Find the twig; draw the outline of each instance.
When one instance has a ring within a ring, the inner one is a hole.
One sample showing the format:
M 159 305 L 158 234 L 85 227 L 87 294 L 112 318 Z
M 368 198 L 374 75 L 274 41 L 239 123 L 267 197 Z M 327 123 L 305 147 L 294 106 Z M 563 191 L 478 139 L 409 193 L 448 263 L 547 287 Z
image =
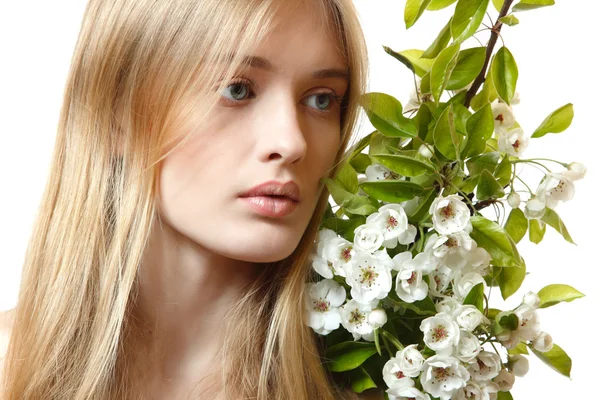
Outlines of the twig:
M 469 108 L 471 100 L 474 97 L 478 90 L 485 80 L 486 71 L 490 60 L 502 26 L 503 25 L 500 19 L 506 16 L 511 5 L 514 0 L 505 0 L 497 20 L 494 26 L 492 27 L 490 39 L 487 46 L 485 62 L 481 71 L 468 91 L 465 100 L 465 107 Z

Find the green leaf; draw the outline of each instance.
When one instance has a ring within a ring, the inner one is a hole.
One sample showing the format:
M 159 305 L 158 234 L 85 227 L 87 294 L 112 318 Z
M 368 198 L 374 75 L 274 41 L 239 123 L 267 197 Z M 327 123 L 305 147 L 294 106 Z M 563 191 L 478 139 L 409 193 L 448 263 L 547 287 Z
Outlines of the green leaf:
M 516 355 L 521 354 L 528 355 L 529 353 L 527 346 L 524 342 L 520 342 L 515 348 L 511 349 L 508 350 L 508 354 L 512 355 Z
M 517 315 L 511 311 L 505 311 L 507 312 L 502 312 L 495 317 L 497 323 L 503 328 L 508 330 L 513 331 L 517 330 L 519 326 L 519 320 Z
M 481 174 L 485 169 L 492 173 L 496 171 L 500 157 L 500 152 L 489 152 L 476 157 L 471 158 L 467 162 L 467 167 L 469 171 L 469 174 L 473 176 Z
M 520 22 L 517 17 L 516 17 L 513 15 L 510 15 L 500 18 L 500 22 L 509 26 L 513 26 L 518 24 Z
M 425 218 L 429 216 L 429 209 L 431 205 L 437 196 L 434 190 L 430 190 L 432 191 L 427 192 L 419 198 L 417 207 L 413 213 L 409 217 L 409 221 L 412 223 L 417 223 L 421 221 Z
M 362 153 L 360 153 L 351 159 L 350 164 L 355 170 L 356 172 L 361 173 L 365 173 L 366 168 L 370 165 L 372 164 L 370 157 L 366 154 Z
M 338 183 L 347 191 L 354 194 L 358 193 L 358 179 L 357 174 L 353 167 L 348 163 L 343 163 L 343 164 L 335 178 Z
M 516 62 L 510 51 L 504 46 L 499 49 L 499 50 L 494 57 L 491 68 L 491 72 L 494 86 L 497 91 L 498 95 L 505 103 L 510 104 L 514 96 L 516 89 L 516 85 L 518 78 L 518 70 Z
M 377 352 L 380 356 L 382 355 L 379 338 L 379 328 L 375 328 L 374 331 L 374 343 L 376 347 Z
M 504 0 L 492 0 L 494 6 L 498 12 L 500 12 L 502 7 L 504 3 Z
M 455 90 L 462 89 L 475 80 L 482 68 L 485 60 L 485 47 L 475 47 L 460 51 L 458 57 L 456 65 L 452 72 L 446 87 L 447 90 Z
M 560 133 L 567 129 L 570 125 L 574 116 L 573 103 L 569 103 L 554 111 L 549 115 L 546 118 L 534 132 L 531 137 L 536 138 L 542 137 L 548 133 Z
M 375 128 L 384 135 L 390 137 L 403 137 L 410 138 L 417 135 L 417 131 L 415 123 L 411 120 L 403 116 L 401 103 L 394 97 L 384 93 L 373 92 L 363 94 L 360 98 L 359 102 L 364 109 L 369 119 Z
M 351 386 L 353 391 L 357 393 L 361 393 L 365 390 L 378 387 L 371 377 L 363 367 L 359 367 L 349 372 L 349 377 L 351 381 Z
M 535 219 L 531 219 L 533 220 L 529 220 L 529 238 L 532 243 L 538 244 L 542 241 L 546 231 L 546 224 L 542 221 Z
M 442 9 L 447 7 L 457 1 L 458 0 L 432 0 L 429 5 L 428 4 L 427 10 L 434 11 Z
M 397 350 L 401 350 L 404 348 L 398 339 L 391 333 L 387 331 L 382 329 L 381 333 L 385 338 L 385 339 L 389 341 L 395 346 Z
M 406 29 L 410 28 L 415 23 L 425 10 L 429 4 L 431 0 L 407 0 L 405 5 L 404 16 L 404 20 L 406 25 Z
M 368 198 L 360 195 L 351 193 L 345 190 L 338 182 L 325 177 L 323 180 L 327 187 L 336 204 L 340 205 L 347 211 L 353 214 L 367 215 L 378 210 L 371 203 Z
M 475 33 L 479 27 L 482 21 L 488 6 L 490 0 L 458 0 L 452 22 L 451 30 L 455 43 L 461 43 Z
M 413 177 L 428 173 L 432 173 L 436 170 L 429 160 L 415 152 L 412 154 L 405 152 L 403 154 L 393 155 L 380 154 L 370 156 L 373 158 L 379 163 L 392 170 L 404 176 Z
M 532 345 L 529 345 L 531 351 L 541 360 L 553 369 L 563 375 L 570 378 L 570 374 L 572 363 L 571 359 L 563 349 L 556 344 L 554 344 L 551 350 L 547 352 L 542 353 L 534 349 Z
M 470 105 L 473 110 L 478 110 L 482 107 L 494 101 L 498 96 L 498 94 L 494 86 L 492 77 L 489 72 L 484 82 L 483 87 L 473 98 Z
M 370 196 L 378 200 L 390 202 L 403 202 L 411 199 L 423 192 L 423 187 L 417 184 L 411 182 L 398 180 L 397 181 L 391 180 L 382 180 L 384 181 L 368 182 L 363 182 L 359 184 L 359 187 Z
M 366 135 L 357 143 L 353 145 L 351 150 L 350 153 L 350 159 L 352 159 L 358 155 L 369 145 L 371 140 L 373 136 L 377 134 L 376 130 Z
M 479 155 L 485 151 L 487 141 L 492 135 L 494 131 L 494 119 L 490 104 L 487 104 L 475 112 L 467 121 L 467 127 L 468 137 L 466 146 L 463 152 L 464 157 L 467 158 Z
M 431 93 L 431 89 L 430 82 L 431 82 L 430 77 L 430 73 L 428 72 L 421 78 L 420 89 L 422 94 L 429 94 Z
M 496 399 L 499 400 L 514 400 L 513 397 L 509 391 L 505 392 L 503 391 L 499 391 L 498 390 Z
M 440 116 L 436 124 L 434 131 L 434 143 L 439 152 L 445 157 L 450 160 L 456 160 L 460 158 L 460 152 L 463 136 L 456 131 L 454 118 L 453 105 L 448 105 Z
M 401 138 L 393 138 L 387 137 L 380 133 L 376 131 L 376 135 L 373 135 L 370 141 L 368 151 L 368 155 L 377 154 L 394 154 L 399 146 Z
M 447 46 L 450 41 L 451 37 L 450 26 L 452 19 L 450 19 L 443 29 L 440 32 L 434 41 L 424 52 L 421 57 L 431 59 L 436 58 L 443 49 Z
M 493 264 L 497 266 L 514 267 L 509 269 L 524 269 L 524 263 L 513 241 L 506 231 L 496 223 L 480 216 L 472 216 L 471 221 L 473 228 L 471 236 L 477 243 L 481 247 L 488 251 L 491 255 Z
M 441 51 L 434 61 L 430 73 L 430 85 L 432 94 L 437 105 L 443 92 L 447 85 L 453 70 L 458 60 L 458 55 L 460 48 L 460 43 L 456 43 Z
M 516 244 L 525 236 L 528 228 L 528 221 L 521 209 L 515 207 L 511 212 L 504 226 L 504 228 L 509 235 Z
M 562 235 L 565 240 L 573 244 L 575 244 L 568 231 L 565 225 L 558 215 L 555 211 L 547 207 L 544 215 L 542 216 L 541 220 L 545 222 L 545 223 L 549 225 Z
M 504 187 L 509 184 L 512 174 L 512 165 L 508 156 L 504 156 L 502 160 L 498 165 L 494 173 L 494 177 L 498 180 L 499 184 Z
M 512 10 L 513 12 L 524 11 L 535 9 L 542 7 L 554 5 L 556 1 L 552 0 L 522 0 L 517 4 L 513 6 Z
M 480 176 L 479 181 L 477 187 L 477 191 L 476 196 L 478 200 L 483 200 L 491 198 L 499 198 L 504 197 L 505 193 L 503 188 L 489 171 L 484 170 Z
M 500 288 L 503 299 L 506 300 L 520 288 L 523 281 L 526 275 L 526 268 L 523 262 L 523 267 L 502 267 L 496 279 Z
M 479 311 L 483 312 L 484 292 L 484 288 L 483 283 L 479 283 L 472 288 L 467 296 L 463 302 L 464 305 L 474 305 Z
M 398 54 L 403 57 L 410 62 L 414 69 L 415 74 L 420 77 L 423 78 L 424 75 L 431 70 L 434 60 L 432 59 L 421 58 L 424 52 L 424 50 L 412 49 L 402 51 Z
M 377 351 L 373 343 L 368 343 L 356 341 L 346 341 L 327 348 L 325 355 L 330 370 L 334 372 L 340 372 L 352 370 L 358 367 L 371 356 L 377 353 Z
M 539 308 L 544 308 L 552 306 L 561 302 L 570 302 L 578 298 L 584 297 L 585 295 L 574 288 L 568 285 L 564 284 L 551 284 L 543 288 L 537 293 L 540 298 L 540 303 Z

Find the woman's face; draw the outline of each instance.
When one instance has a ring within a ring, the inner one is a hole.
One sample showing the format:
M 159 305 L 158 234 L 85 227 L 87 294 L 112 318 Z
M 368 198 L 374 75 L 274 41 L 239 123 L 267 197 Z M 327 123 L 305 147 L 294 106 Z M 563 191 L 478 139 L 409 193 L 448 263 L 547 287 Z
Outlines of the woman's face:
M 213 111 L 203 129 L 193 132 L 190 139 L 163 160 L 160 178 L 160 206 L 161 220 L 183 235 L 209 250 L 226 257 L 251 262 L 270 262 L 280 260 L 291 254 L 298 244 L 314 211 L 320 192 L 319 179 L 328 173 L 340 145 L 340 105 L 335 99 L 345 94 L 348 84 L 347 78 L 341 77 L 348 67 L 337 51 L 336 42 L 321 30 L 307 10 L 299 10 L 281 17 L 278 26 L 252 56 L 268 60 L 256 59 L 243 75 L 238 75 L 222 93 L 220 103 Z M 242 198 L 242 194 L 262 183 L 273 180 L 280 183 L 295 182 L 299 189 L 299 201 L 285 212 L 286 201 L 270 210 L 283 211 L 277 216 L 259 211 L 251 204 L 264 204 L 268 210 L 270 202 L 278 201 L 270 197 Z M 341 70 L 337 73 L 315 74 L 318 70 Z

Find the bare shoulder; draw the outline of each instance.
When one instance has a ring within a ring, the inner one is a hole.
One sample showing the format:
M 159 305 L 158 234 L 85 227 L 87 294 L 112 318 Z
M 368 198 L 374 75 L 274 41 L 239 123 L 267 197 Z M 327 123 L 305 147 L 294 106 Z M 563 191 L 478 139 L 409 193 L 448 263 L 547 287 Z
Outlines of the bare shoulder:
M 372 388 L 374 389 L 369 389 L 362 392 L 362 393 L 358 394 L 358 398 L 361 400 L 384 400 L 384 390 L 379 388 Z

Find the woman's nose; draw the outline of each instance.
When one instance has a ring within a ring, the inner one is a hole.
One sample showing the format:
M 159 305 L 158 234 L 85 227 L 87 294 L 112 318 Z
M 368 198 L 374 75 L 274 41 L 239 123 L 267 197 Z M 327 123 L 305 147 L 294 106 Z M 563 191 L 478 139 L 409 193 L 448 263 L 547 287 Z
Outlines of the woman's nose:
M 262 152 L 262 157 L 265 161 L 280 160 L 280 162 L 287 164 L 296 163 L 303 159 L 307 150 L 306 133 L 304 123 L 299 112 L 298 106 L 290 95 L 274 103 L 269 116 L 265 119 L 268 123 L 268 126 L 264 127 L 264 132 L 260 135 L 262 140 L 263 147 Z

